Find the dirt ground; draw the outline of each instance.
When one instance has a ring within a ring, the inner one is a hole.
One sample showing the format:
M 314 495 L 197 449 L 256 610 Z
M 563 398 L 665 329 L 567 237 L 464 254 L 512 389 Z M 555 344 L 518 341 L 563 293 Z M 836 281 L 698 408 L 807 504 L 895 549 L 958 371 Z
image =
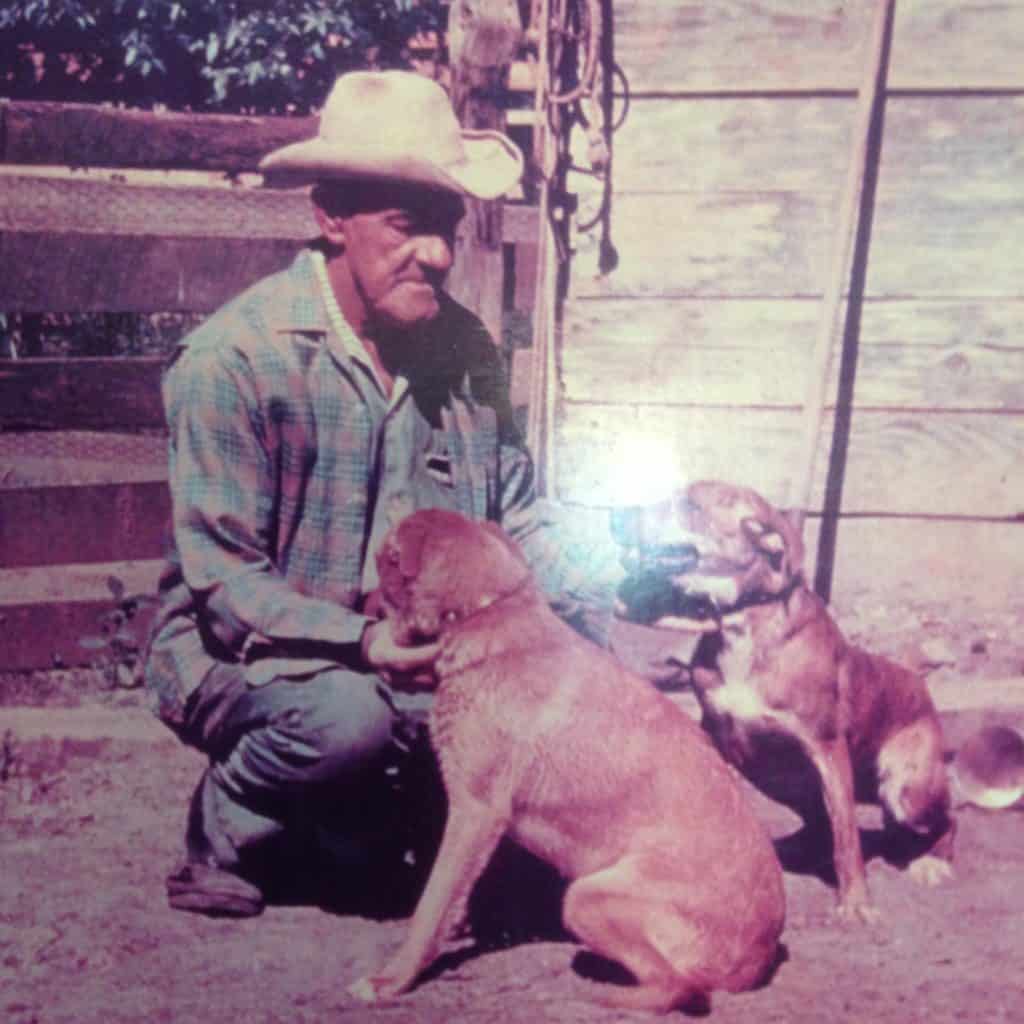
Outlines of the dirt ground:
M 607 973 L 558 927 L 559 880 L 511 848 L 501 850 L 482 881 L 471 909 L 470 927 L 415 990 L 385 1007 L 366 1008 L 345 995 L 348 983 L 379 964 L 400 941 L 406 920 L 387 879 L 376 893 L 369 875 L 339 870 L 327 905 L 287 897 L 251 920 L 212 919 L 171 911 L 165 903 L 162 880 L 179 855 L 185 803 L 203 764 L 150 719 L 138 691 L 110 691 L 84 675 L 0 680 L 0 1017 L 14 1024 L 162 1021 L 261 1022 L 377 1021 L 387 1024 L 422 1022 L 606 1022 L 645 1018 L 601 1008 L 588 999 L 589 978 Z M 767 987 L 749 994 L 714 996 L 710 1018 L 723 1024 L 745 1021 L 1017 1024 L 1024 1016 L 1024 813 L 960 811 L 955 881 L 935 889 L 920 888 L 879 857 L 869 861 L 869 881 L 883 920 L 873 926 L 841 924 L 832 917 L 833 890 L 818 876 L 787 872 L 786 958 Z M 905 609 L 899 644 L 912 640 L 933 673 L 957 674 L 979 691 L 1024 666 L 1024 656 L 996 620 L 961 618 L 957 633 L 927 625 L 944 619 L 926 610 Z M 1000 720 L 1024 729 L 1024 701 L 1018 710 L 951 712 L 943 715 L 951 750 L 982 721 Z M 773 834 L 781 837 L 797 827 L 791 812 L 753 796 Z M 897 636 L 848 617 L 846 628 L 886 649 Z M 879 816 L 866 808 L 861 821 L 868 850 Z

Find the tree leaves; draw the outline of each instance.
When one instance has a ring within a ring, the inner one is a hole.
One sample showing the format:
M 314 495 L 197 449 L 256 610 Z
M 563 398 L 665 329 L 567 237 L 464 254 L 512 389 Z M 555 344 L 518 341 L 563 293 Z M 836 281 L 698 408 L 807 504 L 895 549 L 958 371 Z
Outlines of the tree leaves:
M 355 68 L 408 66 L 407 41 L 420 30 L 441 29 L 443 0 L 188 0 L 11 0 L 0 12 L 3 51 L 11 57 L 0 72 L 3 93 L 16 98 L 122 103 L 131 106 L 258 113 L 307 113 L 319 108 L 337 74 Z

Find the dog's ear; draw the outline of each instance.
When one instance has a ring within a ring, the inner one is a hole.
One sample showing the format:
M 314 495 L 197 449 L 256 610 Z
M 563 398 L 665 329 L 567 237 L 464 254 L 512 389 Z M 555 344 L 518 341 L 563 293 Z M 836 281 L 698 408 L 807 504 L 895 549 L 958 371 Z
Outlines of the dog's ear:
M 772 510 L 766 521 L 755 517 L 747 517 L 741 521 L 741 527 L 748 538 L 758 550 L 767 555 L 776 571 L 785 570 L 787 576 L 801 571 L 803 566 L 803 547 L 799 532 L 788 512 L 780 510 Z
M 799 509 L 777 509 L 776 514 L 777 529 L 785 539 L 785 547 L 789 564 L 789 570 L 791 574 L 802 572 L 804 567 L 804 547 L 802 535 L 803 521 L 803 516 Z
M 399 562 L 398 567 L 402 576 L 407 579 L 413 579 L 419 574 L 427 532 L 426 524 L 417 519 L 408 519 L 399 527 L 398 542 Z
M 517 561 L 525 565 L 526 560 L 519 546 L 509 534 L 495 522 L 488 520 L 484 520 L 480 525 L 489 533 L 501 542 L 506 549 L 514 556 Z

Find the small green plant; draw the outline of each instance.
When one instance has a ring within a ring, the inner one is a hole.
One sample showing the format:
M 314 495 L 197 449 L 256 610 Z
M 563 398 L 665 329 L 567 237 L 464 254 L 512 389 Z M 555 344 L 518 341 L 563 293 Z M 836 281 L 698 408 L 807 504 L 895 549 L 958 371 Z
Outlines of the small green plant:
M 128 594 L 124 582 L 116 576 L 109 576 L 106 581 L 114 604 L 98 618 L 100 634 L 82 636 L 78 642 L 83 648 L 96 652 L 91 665 L 103 674 L 105 680 L 112 689 L 132 689 L 141 685 L 141 663 L 144 638 L 140 612 L 156 602 L 156 596 L 143 594 Z

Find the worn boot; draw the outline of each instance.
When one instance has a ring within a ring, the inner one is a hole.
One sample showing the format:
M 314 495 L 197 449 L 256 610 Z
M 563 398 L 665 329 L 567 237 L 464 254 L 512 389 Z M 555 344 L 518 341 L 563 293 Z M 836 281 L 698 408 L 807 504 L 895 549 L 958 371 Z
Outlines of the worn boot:
M 261 889 L 244 878 L 236 870 L 221 865 L 209 841 L 204 825 L 204 795 L 208 788 L 208 779 L 205 773 L 190 801 L 186 834 L 186 861 L 167 877 L 166 884 L 169 905 L 173 908 L 216 916 L 248 917 L 260 914 L 264 906 L 264 898 Z

